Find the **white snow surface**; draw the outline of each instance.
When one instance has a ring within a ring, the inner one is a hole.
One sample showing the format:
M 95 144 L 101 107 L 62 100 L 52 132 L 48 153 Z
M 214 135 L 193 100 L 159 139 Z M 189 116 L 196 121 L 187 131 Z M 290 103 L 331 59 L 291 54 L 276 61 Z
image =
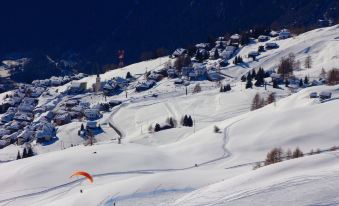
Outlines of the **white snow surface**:
M 339 86 L 321 86 L 305 88 L 291 95 L 289 88 L 275 89 L 268 85 L 267 91 L 262 88 L 244 90 L 244 84 L 238 81 L 242 74 L 260 66 L 270 69 L 276 66 L 280 58 L 294 51 L 297 60 L 302 60 L 311 54 L 313 61 L 313 67 L 295 72 L 301 77 L 308 75 L 318 78 L 321 68 L 328 70 L 339 66 L 339 25 L 331 27 L 314 30 L 293 38 L 277 41 L 280 47 L 261 54 L 256 62 L 246 59 L 244 65 L 240 66 L 229 65 L 222 72 L 236 78 L 223 80 L 232 86 L 232 92 L 220 93 L 217 84 L 206 81 L 200 82 L 202 93 L 192 94 L 195 81 L 188 88 L 188 96 L 185 95 L 185 87 L 173 85 L 173 80 L 164 79 L 149 91 L 136 93 L 132 85 L 128 91 L 128 98 L 123 94 L 107 98 L 124 102 L 105 115 L 99 121 L 104 132 L 95 138 L 99 141 L 92 146 L 83 146 L 84 140 L 76 134 L 83 122 L 76 121 L 58 128 L 58 140 L 49 146 L 33 145 L 35 150 L 39 155 L 29 158 L 7 162 L 0 162 L 0 206 L 77 205 L 130 206 L 171 205 L 176 206 L 239 205 L 339 205 L 338 193 L 339 187 L 339 152 L 329 152 L 286 161 L 254 170 L 252 168 L 255 162 L 264 160 L 268 151 L 275 147 L 280 147 L 286 150 L 298 147 L 305 152 L 318 149 L 326 149 L 339 145 L 338 133 L 339 123 Z M 100 75 L 103 81 L 119 76 L 124 77 L 128 71 L 143 81 L 145 71 L 161 69 L 169 59 L 167 57 L 132 65 Z M 195 123 L 194 127 L 179 127 L 154 133 L 148 131 L 149 126 L 158 123 L 163 124 L 168 117 L 174 117 L 180 125 L 180 120 L 185 113 L 191 115 Z M 265 97 L 271 92 L 275 91 L 278 101 L 255 111 L 250 111 L 251 102 L 256 92 Z M 67 89 L 68 85 L 48 89 L 52 96 L 39 98 L 39 106 L 66 101 L 69 97 L 59 97 L 59 93 Z M 14 160 L 20 147 L 12 145 L 0 150 L 0 161 Z M 309 99 L 309 93 L 327 91 L 332 92 L 332 100 L 321 103 L 318 99 Z M 94 178 L 94 182 L 90 183 L 84 179 L 70 178 L 71 174 L 78 170 L 88 171 Z M 93 105 L 105 101 L 101 95 L 87 94 L 79 97 Z M 242 48 L 239 54 L 245 56 L 249 51 L 256 50 L 260 42 Z M 94 84 L 96 76 L 90 76 L 78 81 Z M 122 144 L 117 144 L 118 133 L 108 125 L 113 125 L 122 135 Z M 219 133 L 214 132 L 215 125 L 221 129 Z M 156 98 L 151 94 L 158 94 Z

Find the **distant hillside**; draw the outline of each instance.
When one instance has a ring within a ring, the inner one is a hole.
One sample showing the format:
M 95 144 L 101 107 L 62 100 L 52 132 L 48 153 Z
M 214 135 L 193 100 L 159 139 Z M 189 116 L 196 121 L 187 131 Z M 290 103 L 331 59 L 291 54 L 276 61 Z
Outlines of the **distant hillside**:
M 248 29 L 254 26 L 309 26 L 315 24 L 318 18 L 338 18 L 339 0 L 297 0 L 293 1 L 283 0 L 241 1 L 227 0 L 185 0 L 157 1 L 135 0 L 113 1 L 104 0 L 99 2 L 93 1 L 71 2 L 67 1 L 27 1 L 13 0 L 0 3 L 1 8 L 5 8 L 0 13 L 0 23 L 4 29 L 1 33 L 0 42 L 0 57 L 16 54 L 20 56 L 24 52 L 40 52 L 45 53 L 56 59 L 60 59 L 69 54 L 78 54 L 87 61 L 103 64 L 110 63 L 117 63 L 117 50 L 126 49 L 126 63 L 138 62 L 143 51 L 153 51 L 158 48 L 163 47 L 170 51 L 177 47 L 207 40 L 207 36 L 216 36 Z

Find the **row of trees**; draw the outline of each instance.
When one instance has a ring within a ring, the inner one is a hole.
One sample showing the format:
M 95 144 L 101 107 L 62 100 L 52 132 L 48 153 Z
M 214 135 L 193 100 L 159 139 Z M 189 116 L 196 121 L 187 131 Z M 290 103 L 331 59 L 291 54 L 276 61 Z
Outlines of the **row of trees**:
M 153 129 L 152 124 L 149 128 L 149 131 L 152 132 L 158 132 L 164 130 L 173 128 L 177 127 L 177 123 L 176 119 L 172 118 L 174 117 L 170 117 L 166 119 L 166 125 L 165 123 L 162 127 L 159 123 L 156 123 Z
M 287 160 L 302 157 L 304 156 L 304 153 L 297 147 L 293 152 L 289 148 L 286 152 L 286 153 L 280 148 L 275 148 L 270 151 L 267 155 L 264 164 L 265 166 L 283 161 L 285 159 Z
M 253 70 L 247 74 L 247 78 L 244 74 L 241 78 L 241 81 L 245 82 L 246 80 L 246 89 L 254 87 L 252 81 L 256 79 L 255 86 L 259 87 L 265 84 L 265 78 L 269 77 L 270 76 L 269 73 L 265 72 L 263 68 L 260 67 L 258 70 L 258 72 L 255 71 L 257 70 Z
M 238 64 L 243 63 L 243 58 L 240 56 L 236 56 L 233 61 L 233 64 L 237 65 Z
M 252 111 L 257 110 L 255 109 L 259 109 L 267 105 L 275 102 L 276 101 L 275 96 L 275 94 L 274 93 L 270 93 L 267 98 L 268 99 L 263 98 L 258 92 L 254 97 L 252 101 L 251 110 Z
M 150 133 L 151 132 L 157 132 L 168 129 L 175 128 L 176 128 L 178 124 L 176 119 L 172 117 L 170 117 L 166 119 L 166 123 L 161 126 L 159 123 L 156 123 L 154 126 L 154 128 L 151 124 L 148 129 Z M 189 115 L 184 115 L 180 122 L 181 125 L 187 127 L 192 127 L 194 123 L 192 117 Z
M 262 166 L 264 166 L 280 162 L 287 160 L 303 157 L 305 155 L 312 155 L 319 154 L 322 152 L 331 151 L 335 151 L 339 149 L 339 147 L 335 146 L 334 146 L 329 149 L 326 149 L 321 151 L 319 148 L 316 150 L 311 149 L 309 153 L 304 154 L 298 147 L 294 150 L 289 149 L 285 152 L 284 150 L 279 147 L 280 148 L 275 148 L 268 152 L 268 153 L 264 162 L 264 165 L 261 164 L 261 162 L 257 162 L 254 167 L 253 169 L 257 169 L 261 167 Z
M 231 87 L 230 84 L 226 84 L 228 85 L 221 85 L 220 90 L 220 92 L 224 92 L 231 91 Z
M 329 71 L 327 75 L 327 80 L 329 85 L 334 85 L 339 84 L 339 69 L 333 69 Z
M 26 146 L 23 150 L 23 152 L 21 156 L 20 151 L 18 151 L 17 156 L 17 160 L 20 159 L 21 159 L 34 156 L 34 153 L 31 147 L 26 148 Z
M 193 121 L 192 117 L 189 115 L 185 115 L 181 120 L 181 125 L 184 126 L 189 127 L 193 127 L 194 122 Z

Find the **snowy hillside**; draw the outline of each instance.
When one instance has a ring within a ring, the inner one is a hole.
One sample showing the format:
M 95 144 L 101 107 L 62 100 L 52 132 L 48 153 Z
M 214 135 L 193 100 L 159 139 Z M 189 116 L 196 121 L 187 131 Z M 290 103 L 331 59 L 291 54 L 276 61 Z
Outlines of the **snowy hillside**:
M 313 61 L 312 69 L 302 67 L 294 74 L 299 77 L 309 76 L 311 80 L 318 79 L 322 68 L 326 70 L 339 67 L 339 25 L 332 27 L 317 29 L 295 37 L 284 40 L 270 39 L 279 44 L 279 48 L 263 52 L 257 57 L 257 61 L 244 57 L 244 63 L 237 65 L 233 64 L 220 68 L 220 72 L 229 75 L 221 81 L 222 85 L 230 84 L 231 91 L 221 92 L 219 83 L 204 79 L 177 84 L 177 79 L 166 77 L 162 78 L 144 91 L 135 90 L 141 84 L 147 82 L 146 73 L 152 71 L 159 72 L 174 60 L 167 57 L 135 64 L 99 75 L 95 75 L 72 81 L 64 85 L 47 87 L 43 94 L 37 98 L 36 108 L 43 109 L 48 108 L 55 113 L 64 115 L 88 103 L 87 108 L 96 109 L 98 105 L 110 102 L 116 105 L 100 112 L 95 122 L 101 128 L 94 136 L 95 141 L 91 147 L 86 136 L 81 136 L 81 126 L 90 124 L 88 118 L 80 116 L 56 126 L 55 138 L 42 145 L 35 139 L 29 142 L 37 156 L 16 160 L 17 153 L 22 151 L 26 144 L 12 144 L 0 150 L 0 206 L 76 205 L 125 206 L 143 206 L 158 205 L 162 206 L 241 205 L 338 205 L 339 201 L 337 197 L 338 185 L 338 151 L 326 151 L 334 146 L 339 147 L 338 131 L 339 125 L 339 86 L 322 85 L 309 87 L 292 85 L 293 89 L 281 84 L 279 88 L 273 88 L 272 84 L 245 89 L 245 82 L 240 81 L 241 76 L 254 69 L 261 67 L 268 71 L 276 68 L 281 58 L 288 56 L 291 52 L 295 53 L 296 59 L 302 61 L 310 55 Z M 119 77 L 124 78 L 129 72 L 134 78 L 128 85 L 114 95 L 103 95 L 102 91 L 77 94 L 69 93 L 70 86 L 85 83 L 95 89 L 98 77 L 105 85 Z M 324 153 L 285 161 L 253 170 L 253 166 L 264 161 L 268 152 L 275 147 L 280 147 L 285 150 L 299 148 L 305 153 L 319 149 Z M 253 98 L 258 94 L 266 100 L 274 92 L 276 100 L 257 110 L 251 111 Z M 88 171 L 94 178 L 93 184 L 82 178 L 70 178 L 71 174 L 79 170 Z M 261 43 L 253 43 L 240 49 L 236 55 L 245 56 L 251 51 L 256 50 Z M 39 124 L 49 115 L 47 110 L 33 116 L 32 127 Z M 323 93 L 331 93 L 331 98 L 322 101 L 318 96 Z M 192 126 L 184 125 L 184 115 L 192 119 Z M 212 67 L 217 61 L 208 59 L 205 67 Z M 14 92 L 0 94 L 0 101 L 6 101 L 5 96 Z M 167 129 L 159 131 L 154 130 L 157 124 Z M 177 123 L 171 128 L 169 118 Z M 310 93 L 317 93 L 316 98 L 310 98 Z M 198 84 L 202 91 L 195 92 Z M 267 77 L 265 81 L 271 81 L 271 77 Z

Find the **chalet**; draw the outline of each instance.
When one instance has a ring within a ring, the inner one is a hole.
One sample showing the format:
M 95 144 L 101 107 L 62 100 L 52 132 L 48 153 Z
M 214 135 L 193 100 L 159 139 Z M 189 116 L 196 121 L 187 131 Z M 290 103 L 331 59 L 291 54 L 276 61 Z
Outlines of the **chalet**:
M 321 93 L 320 91 L 319 98 L 322 100 L 330 99 L 332 95 L 332 93 L 327 91 L 322 91 Z
M 279 34 L 279 39 L 286 39 L 291 37 L 291 34 L 289 30 L 285 29 L 284 29 L 280 31 Z
M 34 114 L 41 114 L 45 112 L 46 112 L 45 107 L 36 107 L 33 111 Z
M 179 79 L 175 79 L 174 82 L 174 84 L 180 85 L 178 84 L 183 84 L 185 82 L 183 80 L 178 78 Z
M 2 136 L 11 134 L 11 131 L 7 129 L 0 129 L 0 137 L 4 137 Z
M 183 67 L 181 72 L 182 74 L 182 76 L 189 76 L 189 73 L 193 71 L 193 68 L 191 67 Z
M 87 76 L 87 75 L 83 73 L 80 73 L 76 74 L 73 78 L 73 79 L 78 80 L 79 80 Z
M 32 113 L 35 107 L 33 105 L 25 103 L 23 103 L 18 106 L 18 110 L 22 112 Z
M 272 81 L 276 81 L 280 84 L 281 82 L 282 84 L 284 80 L 281 74 L 275 73 L 271 73 L 270 78 L 271 76 Z
M 25 121 L 29 122 L 33 121 L 33 115 L 32 113 L 20 112 L 20 111 L 16 113 L 13 119 L 22 122 L 20 121 Z
M 310 93 L 309 97 L 312 98 L 317 98 L 318 96 L 317 92 L 313 92 L 311 93 Z
M 222 80 L 222 78 L 218 72 L 214 69 L 212 69 L 208 71 L 207 74 L 208 80 L 213 81 L 218 81 Z
M 159 81 L 162 79 L 163 79 L 163 75 L 152 72 L 147 78 L 149 80 L 153 80 L 158 82 Z
M 113 85 L 114 84 L 120 87 L 120 88 L 124 88 L 128 86 L 129 82 L 128 80 L 121 77 L 116 77 L 112 78 Z
M 122 102 L 118 100 L 110 100 L 109 103 L 110 106 L 113 107 L 120 105 Z
M 66 107 L 70 108 L 75 106 L 78 105 L 79 102 L 77 102 L 79 101 L 75 99 L 71 99 L 67 101 L 66 100 L 65 105 Z
M 139 83 L 136 87 L 136 91 L 138 92 L 145 91 L 152 88 L 152 87 L 156 85 L 156 82 L 153 80 L 148 80 L 148 81 L 141 83 Z
M 20 145 L 25 143 L 26 142 L 27 142 L 33 138 L 34 136 L 34 131 L 27 129 L 24 130 L 17 136 L 18 140 L 18 142 Z
M 279 48 L 279 45 L 277 43 L 271 42 L 269 42 L 265 44 L 265 49 L 267 50 Z
M 87 83 L 85 82 L 72 82 L 68 90 L 68 93 L 73 94 L 79 94 L 85 92 L 87 88 Z
M 258 42 L 265 42 L 269 40 L 271 38 L 269 36 L 261 35 L 258 37 Z
M 169 78 L 176 78 L 178 75 L 177 70 L 173 68 L 169 68 L 168 70 L 167 68 L 167 74 Z
M 62 84 L 63 84 L 63 78 L 61 77 L 56 77 L 54 76 L 50 78 L 51 82 L 51 85 L 54 86 L 58 86 Z
M 5 140 L 11 144 L 17 141 L 17 138 L 19 134 L 19 132 L 14 132 L 14 133 L 7 135 L 3 136 L 2 139 Z
M 182 56 L 186 55 L 188 52 L 187 50 L 182 48 L 179 48 L 177 49 L 173 52 L 172 57 L 176 58 Z
M 44 123 L 41 129 L 42 130 L 37 131 L 36 134 L 37 142 L 39 142 L 50 141 L 54 136 L 55 138 L 56 133 L 56 129 L 53 124 L 49 123 Z
M 220 54 L 220 56 L 224 59 L 230 59 L 234 54 L 237 49 L 237 47 L 233 46 L 227 46 Z
M 102 87 L 103 89 L 104 94 L 108 96 L 114 94 L 114 93 L 117 89 L 117 87 L 115 84 L 114 86 L 111 84 L 107 82 L 108 83 L 104 83 L 106 84 Z
M 88 121 L 86 124 L 86 129 L 97 129 L 98 128 L 97 123 L 96 121 Z
M 241 36 L 238 34 L 233 34 L 230 38 L 230 45 L 238 46 L 240 44 Z
M 0 149 L 1 149 L 9 145 L 8 141 L 1 139 L 0 142 Z
M 198 43 L 200 44 L 196 44 L 195 46 L 197 49 L 201 49 L 208 50 L 210 49 L 210 44 L 208 43 Z
M 36 87 L 34 88 L 33 89 L 31 95 L 31 97 L 36 98 L 40 97 L 45 90 L 44 88 L 40 87 Z
M 209 58 L 209 54 L 210 54 L 208 50 L 204 49 L 197 49 L 195 53 L 195 55 L 193 59 L 192 58 L 192 63 L 199 62 L 201 62 Z
M 84 115 L 87 119 L 92 120 L 94 120 L 99 118 L 103 115 L 100 114 L 100 110 L 98 109 L 85 109 L 84 111 Z
M 79 102 L 79 106 L 85 108 L 89 108 L 90 107 L 90 103 L 89 102 L 81 101 Z
M 71 115 L 69 113 L 66 113 L 62 114 L 58 114 L 54 117 L 53 121 L 58 125 L 61 126 L 59 125 L 64 125 L 70 123 L 71 121 Z
M 255 51 L 250 51 L 248 54 L 248 58 L 252 58 L 254 61 L 258 55 L 259 57 L 259 52 Z
M 11 124 L 6 128 L 8 129 L 12 132 L 10 133 L 15 132 L 23 128 L 24 126 L 24 124 L 20 124 L 22 123 L 17 121 L 12 121 Z
M 268 34 L 272 37 L 278 37 L 279 36 L 279 32 L 275 31 L 272 31 Z
M 15 114 L 13 113 L 5 113 L 5 114 L 1 116 L 0 121 L 4 123 L 7 123 L 12 121 L 14 117 Z

